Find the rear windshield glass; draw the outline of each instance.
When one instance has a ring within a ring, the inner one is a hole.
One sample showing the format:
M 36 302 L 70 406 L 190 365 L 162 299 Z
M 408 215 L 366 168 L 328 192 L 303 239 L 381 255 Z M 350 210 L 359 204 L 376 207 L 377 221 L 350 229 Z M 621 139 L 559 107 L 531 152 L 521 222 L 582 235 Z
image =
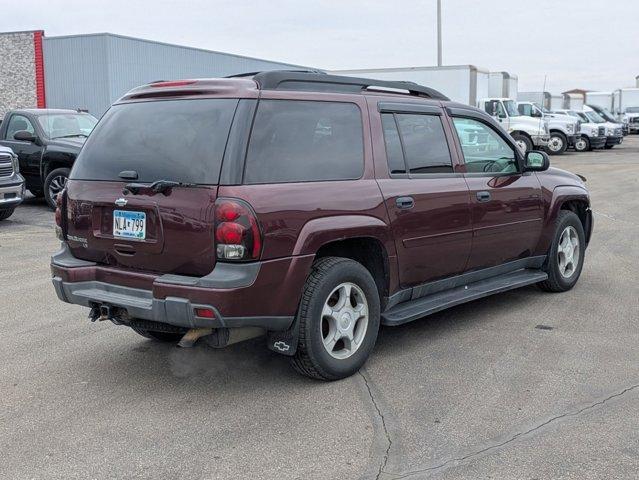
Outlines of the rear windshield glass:
M 71 174 L 71 179 L 94 180 L 122 180 L 118 174 L 123 171 L 136 171 L 140 182 L 152 182 L 160 179 L 203 184 L 217 184 L 219 177 L 221 163 L 232 119 L 238 99 L 198 99 L 194 100 L 168 100 L 115 105 L 105 114 L 92 133 L 80 153 Z

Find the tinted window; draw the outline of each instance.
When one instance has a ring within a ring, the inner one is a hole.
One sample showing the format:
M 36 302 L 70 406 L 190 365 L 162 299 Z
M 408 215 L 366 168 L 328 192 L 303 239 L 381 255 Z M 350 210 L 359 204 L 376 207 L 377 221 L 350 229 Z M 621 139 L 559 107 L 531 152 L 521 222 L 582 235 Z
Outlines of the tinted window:
M 354 179 L 361 177 L 363 170 L 363 130 L 360 110 L 355 104 L 347 103 L 282 100 L 262 100 L 259 104 L 248 148 L 244 177 L 245 183 L 268 183 Z
M 406 173 L 406 168 L 401 143 L 394 116 L 393 114 L 383 114 L 381 116 L 385 142 L 387 159 L 390 174 L 402 174 Z
M 138 181 L 149 182 L 161 179 L 204 184 L 217 184 L 221 163 L 232 119 L 238 100 L 232 99 L 207 99 L 203 100 L 178 100 L 145 102 L 115 105 L 104 116 L 88 139 L 73 168 L 71 178 L 93 180 L 121 180 L 118 175 L 123 170 L 135 170 L 138 174 Z
M 452 163 L 447 142 L 440 117 L 433 115 L 409 114 L 395 114 L 400 133 L 407 166 L 411 174 L 428 173 L 441 173 L 452 172 Z
M 468 172 L 475 173 L 479 172 L 508 173 L 514 173 L 518 171 L 516 156 L 514 149 L 491 127 L 481 122 L 466 118 L 452 118 L 459 138 Z
M 9 140 L 14 140 L 14 134 L 19 131 L 27 131 L 33 134 L 35 133 L 34 128 L 29 119 L 21 115 L 12 115 L 7 126 L 7 129 L 5 138 Z

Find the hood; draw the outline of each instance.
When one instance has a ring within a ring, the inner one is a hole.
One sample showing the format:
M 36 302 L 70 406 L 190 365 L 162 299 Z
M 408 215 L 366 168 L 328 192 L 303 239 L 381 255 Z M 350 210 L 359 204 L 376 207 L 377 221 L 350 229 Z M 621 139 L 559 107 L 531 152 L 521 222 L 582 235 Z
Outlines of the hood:
M 561 183 L 567 185 L 573 185 L 578 186 L 582 188 L 587 189 L 585 184 L 581 177 L 573 173 L 554 167 L 549 167 L 549 169 L 543 172 L 537 172 L 537 175 L 544 176 L 551 176 L 557 180 L 562 180 L 558 183 Z
M 48 143 L 49 146 L 55 146 L 60 147 L 65 150 L 79 152 L 81 148 L 85 142 L 86 138 L 84 137 L 69 137 L 67 138 L 60 138 L 49 140 Z

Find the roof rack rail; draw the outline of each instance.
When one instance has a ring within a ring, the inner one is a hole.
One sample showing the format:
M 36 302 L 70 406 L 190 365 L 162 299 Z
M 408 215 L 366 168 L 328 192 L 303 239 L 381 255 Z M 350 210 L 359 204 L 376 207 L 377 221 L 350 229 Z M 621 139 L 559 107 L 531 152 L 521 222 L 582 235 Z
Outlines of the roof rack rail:
M 363 90 L 388 89 L 388 91 L 397 90 L 393 93 L 402 93 L 406 92 L 411 95 L 425 97 L 438 100 L 449 101 L 450 99 L 437 90 L 407 81 L 387 81 L 327 74 L 314 71 L 287 71 L 278 70 L 274 71 L 266 71 L 252 74 L 253 79 L 257 82 L 259 88 L 266 90 L 287 90 L 346 93 L 357 93 Z
M 256 71 L 252 72 L 249 72 L 230 75 L 223 77 L 226 78 L 236 78 L 253 77 L 259 74 L 270 72 L 268 71 Z M 317 70 L 307 69 L 309 70 L 302 69 L 297 70 L 276 70 L 279 72 L 285 72 L 294 73 L 292 72 L 301 73 L 309 73 L 324 74 L 324 72 Z

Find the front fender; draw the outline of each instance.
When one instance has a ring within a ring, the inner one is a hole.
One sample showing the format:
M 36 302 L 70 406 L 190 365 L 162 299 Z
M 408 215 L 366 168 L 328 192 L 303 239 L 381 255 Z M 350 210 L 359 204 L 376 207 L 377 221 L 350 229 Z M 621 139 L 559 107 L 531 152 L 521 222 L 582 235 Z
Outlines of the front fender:
M 71 169 L 77 156 L 76 152 L 62 151 L 55 149 L 45 149 L 42 154 L 40 166 L 41 170 L 41 178 L 44 180 L 50 171 L 56 168 L 67 168 Z
M 588 191 L 584 188 L 574 185 L 558 185 L 552 191 L 548 190 L 544 190 L 544 222 L 541 237 L 535 253 L 537 255 L 543 255 L 547 253 L 553 240 L 556 219 L 563 204 L 570 201 L 581 201 L 586 203 L 590 208 L 590 199 Z M 585 232 L 588 239 L 590 232 L 586 232 Z

